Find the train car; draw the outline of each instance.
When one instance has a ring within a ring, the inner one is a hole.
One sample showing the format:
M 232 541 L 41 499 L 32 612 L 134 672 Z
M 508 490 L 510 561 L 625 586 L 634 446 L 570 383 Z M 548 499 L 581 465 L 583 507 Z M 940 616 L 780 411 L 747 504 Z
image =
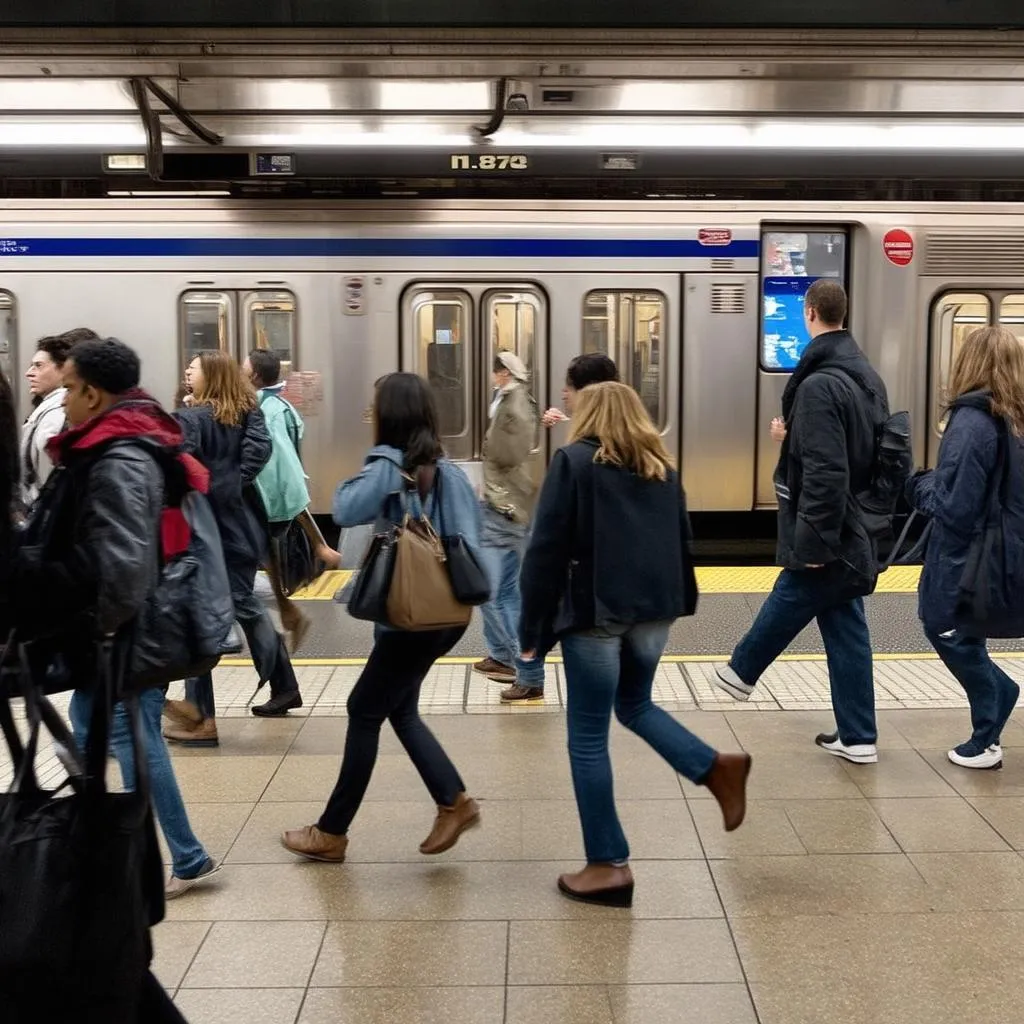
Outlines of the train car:
M 577 353 L 603 351 L 615 358 L 681 462 L 690 504 L 696 513 L 749 513 L 774 507 L 771 477 L 778 451 L 767 430 L 805 340 L 801 297 L 812 280 L 827 275 L 844 281 L 851 296 L 849 326 L 888 384 L 891 407 L 912 410 L 917 463 L 930 465 L 937 455 L 944 383 L 964 333 L 982 323 L 1003 323 L 1024 337 L 1024 216 L 1016 204 L 966 204 L 566 201 L 261 202 L 153 199 L 90 201 L 5 201 L 0 249 L 0 361 L 15 378 L 27 367 L 37 338 L 79 325 L 120 337 L 141 351 L 145 385 L 167 403 L 195 353 L 217 347 L 242 358 L 250 347 L 274 348 L 292 371 L 290 391 L 307 417 L 306 457 L 316 512 L 327 512 L 335 482 L 357 469 L 370 437 L 365 415 L 373 380 L 395 368 L 423 373 L 435 390 L 448 452 L 476 472 L 486 423 L 493 353 L 512 348 L 526 361 L 539 405 L 558 404 L 566 366 Z M 545 434 L 534 459 L 537 475 L 567 434 L 564 425 Z

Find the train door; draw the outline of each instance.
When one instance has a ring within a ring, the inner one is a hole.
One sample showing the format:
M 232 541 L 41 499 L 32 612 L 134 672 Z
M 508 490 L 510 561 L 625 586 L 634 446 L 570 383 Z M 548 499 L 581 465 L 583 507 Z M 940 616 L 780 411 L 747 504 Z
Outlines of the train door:
M 493 397 L 492 366 L 498 351 L 512 351 L 521 358 L 529 374 L 529 387 L 540 413 L 546 393 L 548 309 L 547 294 L 535 284 L 522 282 L 447 281 L 414 283 L 405 290 L 402 301 L 402 367 L 422 375 L 428 382 L 436 400 L 443 443 L 450 457 L 462 462 L 476 484 L 482 484 L 481 457 Z M 531 461 L 538 483 L 544 470 L 543 443 L 539 429 Z
M 1004 326 L 1024 342 L 1024 289 L 1018 287 L 978 286 L 940 289 L 932 304 L 930 338 L 927 456 L 929 466 L 935 466 L 944 425 L 946 395 L 953 365 L 966 337 L 977 328 L 992 325 Z

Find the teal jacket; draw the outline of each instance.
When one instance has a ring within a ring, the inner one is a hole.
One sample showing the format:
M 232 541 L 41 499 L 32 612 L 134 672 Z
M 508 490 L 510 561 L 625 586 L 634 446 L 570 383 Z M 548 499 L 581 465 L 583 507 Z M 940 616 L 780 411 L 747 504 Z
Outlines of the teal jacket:
M 255 485 L 264 505 L 268 521 L 272 523 L 289 522 L 309 506 L 310 497 L 299 451 L 304 428 L 302 420 L 292 405 L 280 395 L 280 388 L 264 388 L 259 393 L 259 402 L 272 443 L 272 453 L 270 459 L 256 478 Z

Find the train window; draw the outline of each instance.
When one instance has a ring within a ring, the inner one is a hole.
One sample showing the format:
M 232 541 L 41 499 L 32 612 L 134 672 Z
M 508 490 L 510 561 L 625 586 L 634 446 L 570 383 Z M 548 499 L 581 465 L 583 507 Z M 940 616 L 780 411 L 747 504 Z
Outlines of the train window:
M 469 433 L 467 350 L 472 340 L 469 335 L 471 308 L 469 295 L 460 291 L 432 291 L 415 294 L 412 306 L 418 365 L 433 391 L 437 405 L 440 433 L 444 439 L 460 438 Z
M 243 301 L 243 322 L 245 326 L 243 345 L 246 353 L 254 348 L 272 351 L 280 358 L 282 378 L 291 373 L 296 361 L 296 301 L 293 293 L 286 291 L 256 291 L 245 294 Z
M 13 362 L 15 355 L 15 300 L 13 294 L 4 290 L 0 290 L 0 371 L 10 380 L 13 376 L 15 368 Z
M 224 292 L 186 291 L 180 297 L 180 334 L 182 369 L 186 368 L 196 356 L 205 351 L 228 350 L 233 331 L 231 296 Z
M 623 380 L 637 392 L 655 424 L 664 427 L 665 414 L 663 325 L 666 321 L 666 300 L 663 294 L 654 292 L 594 291 L 587 294 L 584 301 L 582 353 L 605 353 L 615 360 Z
M 932 351 L 935 362 L 933 380 L 938 398 L 935 404 L 935 429 L 941 432 L 945 405 L 943 397 L 947 389 L 953 364 L 966 337 L 975 329 L 988 325 L 991 321 L 992 305 L 989 297 L 982 293 L 962 293 L 958 292 L 942 295 L 933 307 L 932 335 L 933 343 Z
M 1005 295 L 1000 304 L 999 324 L 1011 330 L 1024 343 L 1024 294 Z
M 533 292 L 490 292 L 486 300 L 486 321 L 489 325 L 488 370 L 492 367 L 495 355 L 500 351 L 512 351 L 522 359 L 530 375 L 530 388 L 536 400 L 537 396 L 536 351 L 538 323 L 541 311 L 540 298 Z

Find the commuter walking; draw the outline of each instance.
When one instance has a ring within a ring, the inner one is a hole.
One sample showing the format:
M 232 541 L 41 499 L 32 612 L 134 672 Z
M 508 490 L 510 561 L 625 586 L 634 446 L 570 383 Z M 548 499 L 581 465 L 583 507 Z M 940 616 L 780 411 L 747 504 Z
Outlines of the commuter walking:
M 590 353 L 575 357 L 569 364 L 562 393 L 564 411 L 553 407 L 547 410 L 542 417 L 542 424 L 549 428 L 559 423 L 569 421 L 573 413 L 577 394 L 590 384 L 618 380 L 618 372 L 615 363 L 606 355 L 599 353 Z M 516 682 L 501 692 L 500 699 L 503 704 L 518 705 L 536 705 L 544 702 L 545 668 L 545 658 L 555 641 L 550 636 L 539 642 L 535 656 L 528 660 L 521 657 L 516 663 Z
M 970 707 L 972 736 L 948 752 L 949 761 L 967 768 L 990 769 L 1002 767 L 1001 733 L 1017 702 L 1021 688 L 989 656 L 984 622 L 964 628 L 962 612 L 958 608 L 962 580 L 973 549 L 983 534 L 995 503 L 1003 525 L 1002 564 L 1021 574 L 1024 557 L 1024 348 L 1012 332 L 999 326 L 977 329 L 965 340 L 957 356 L 949 384 L 950 415 L 943 436 L 936 469 L 914 475 L 906 490 L 912 506 L 932 519 L 919 586 L 919 614 L 929 641 L 966 693 Z M 990 608 L 995 605 L 994 595 L 979 595 Z M 990 586 L 997 584 L 998 571 L 987 579 Z
M 454 846 L 462 832 L 479 822 L 479 811 L 452 762 L 420 716 L 418 706 L 421 684 L 436 660 L 449 652 L 465 632 L 465 627 L 414 632 L 378 625 L 369 659 L 347 702 L 348 723 L 343 760 L 337 782 L 317 823 L 283 833 L 282 844 L 292 852 L 314 860 L 338 862 L 345 860 L 349 828 L 365 795 L 376 761 L 381 726 L 388 719 L 438 807 L 434 826 L 419 848 L 424 855 L 438 854 Z M 478 550 L 481 517 L 472 487 L 463 471 L 443 457 L 434 402 L 428 386 L 418 375 L 395 372 L 382 380 L 376 389 L 373 410 L 375 442 L 360 473 L 339 486 L 334 498 L 333 517 L 342 528 L 375 522 L 377 533 L 403 521 L 406 501 L 423 510 L 440 536 L 460 534 L 471 548 Z
M 22 501 L 25 508 L 31 507 L 53 468 L 53 463 L 47 452 L 48 442 L 65 429 L 63 369 L 69 350 L 77 341 L 96 338 L 97 334 L 86 328 L 78 328 L 57 336 L 44 338 L 39 342 L 26 375 L 33 399 L 34 407 L 23 428 L 20 453 L 21 465 Z
M 584 870 L 558 878 L 562 894 L 584 902 L 630 907 L 635 883 L 628 863 L 629 847 L 615 810 L 608 735 L 612 710 L 621 723 L 645 740 L 677 771 L 696 784 L 707 786 L 721 807 L 726 830 L 736 829 L 744 819 L 746 781 L 752 760 L 745 754 L 719 754 L 651 701 L 653 681 L 673 620 L 696 610 L 697 591 L 690 551 L 690 527 L 680 479 L 648 414 L 634 390 L 619 382 L 593 383 L 576 396 L 570 444 L 556 452 L 543 487 L 521 577 L 523 607 L 520 638 L 525 657 L 531 656 L 545 637 L 553 634 L 561 640 L 567 686 L 569 755 L 587 862 Z
M 243 379 L 240 367 L 227 353 L 212 350 L 195 357 L 185 376 L 192 395 L 192 405 L 175 413 L 184 431 L 184 449 L 198 458 L 210 472 L 211 483 L 209 499 L 219 527 L 236 615 L 247 639 L 261 686 L 269 680 L 271 695 L 266 703 L 252 708 L 253 715 L 278 718 L 303 705 L 298 684 L 282 638 L 277 633 L 265 608 L 252 592 L 256 573 L 264 554 L 265 534 L 257 508 L 259 499 L 251 493 L 253 483 L 271 456 L 271 442 L 252 386 Z M 166 701 L 164 713 L 171 723 L 164 731 L 165 738 L 191 746 L 214 746 L 219 745 L 212 675 L 186 680 L 186 701 Z
M 520 608 L 518 576 L 536 488 L 529 464 L 529 457 L 537 442 L 538 417 L 535 402 L 527 386 L 528 374 L 524 363 L 512 351 L 497 352 L 493 365 L 494 396 L 490 408 L 490 422 L 483 448 L 483 470 L 484 476 L 482 554 L 494 587 L 492 599 L 481 608 L 487 657 L 473 665 L 473 669 L 493 680 L 514 683 L 516 678 L 518 650 L 517 636 Z
M 774 479 L 779 508 L 777 558 L 783 569 L 746 636 L 737 645 L 728 664 L 716 668 L 717 685 L 736 700 L 748 700 L 762 674 L 812 619 L 817 619 L 826 651 L 836 731 L 818 735 L 815 742 L 831 754 L 859 764 L 877 762 L 872 650 L 862 599 L 876 586 L 878 567 L 876 547 L 856 510 L 858 494 L 870 487 L 875 464 L 876 430 L 889 417 L 886 387 L 843 325 L 848 307 L 845 291 L 836 280 L 818 279 L 808 289 L 804 305 L 805 324 L 812 339 L 785 388 L 782 402 L 785 434 Z

